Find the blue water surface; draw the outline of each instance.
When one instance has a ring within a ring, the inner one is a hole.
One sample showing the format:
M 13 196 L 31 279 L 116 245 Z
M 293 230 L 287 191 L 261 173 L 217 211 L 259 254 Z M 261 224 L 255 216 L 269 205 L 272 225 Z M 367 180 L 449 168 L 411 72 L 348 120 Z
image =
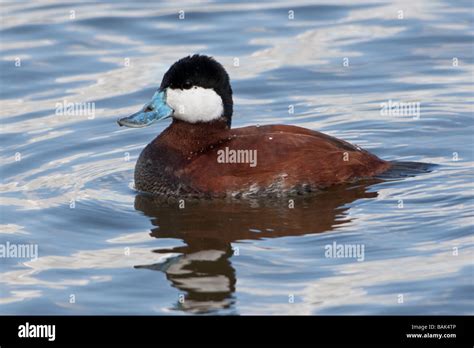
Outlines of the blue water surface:
M 473 2 L 469 1 L 272 1 L 266 2 L 162 1 L 158 2 L 124 1 L 52 1 L 2 1 L 0 8 L 1 196 L 0 245 L 37 245 L 38 258 L 1 257 L 0 262 L 0 314 L 473 314 L 473 133 Z M 234 94 L 234 127 L 256 124 L 291 124 L 321 131 L 358 145 L 387 160 L 424 162 L 436 165 L 430 172 L 401 179 L 343 185 L 310 197 L 296 197 L 291 208 L 288 199 L 188 202 L 182 210 L 175 201 L 164 204 L 133 190 L 133 168 L 141 149 L 169 124 L 167 120 L 142 129 L 120 129 L 115 119 L 136 112 L 151 98 L 168 67 L 179 58 L 194 53 L 210 54 L 223 64 L 231 77 Z M 382 113 L 384 102 L 418 104 L 420 112 L 402 115 Z M 327 252 L 333 245 L 363 247 L 363 257 L 329 257 Z M 69 104 L 94 106 L 91 112 L 59 112 Z

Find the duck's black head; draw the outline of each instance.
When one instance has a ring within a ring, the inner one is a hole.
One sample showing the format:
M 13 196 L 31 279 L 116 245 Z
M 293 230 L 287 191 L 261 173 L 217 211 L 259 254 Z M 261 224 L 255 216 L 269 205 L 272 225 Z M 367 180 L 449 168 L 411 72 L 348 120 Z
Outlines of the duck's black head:
M 130 116 L 119 120 L 118 124 L 133 127 L 144 127 L 157 120 L 172 116 L 173 118 L 190 123 L 211 122 L 222 120 L 230 128 L 233 109 L 232 91 L 228 75 L 223 66 L 211 57 L 203 55 L 193 55 L 181 59 L 173 64 L 165 74 L 160 87 L 153 97 L 152 101 L 144 106 L 142 110 Z

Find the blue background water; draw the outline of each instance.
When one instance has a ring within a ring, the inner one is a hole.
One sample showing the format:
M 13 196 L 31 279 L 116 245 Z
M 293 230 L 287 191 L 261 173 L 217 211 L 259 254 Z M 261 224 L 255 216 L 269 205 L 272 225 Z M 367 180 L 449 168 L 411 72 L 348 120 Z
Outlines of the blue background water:
M 72 1 L 2 2 L 0 42 L 1 100 L 1 243 L 38 244 L 39 259 L 1 258 L 0 278 L 0 314 L 182 314 L 189 313 L 256 314 L 473 314 L 473 10 L 471 1 L 420 1 L 304 1 L 255 3 L 221 2 L 76 2 Z M 161 205 L 133 191 L 133 166 L 142 148 L 167 126 L 167 121 L 142 130 L 118 128 L 116 118 L 134 112 L 151 98 L 168 67 L 176 60 L 191 53 L 211 54 L 226 67 L 232 79 L 235 107 L 233 126 L 279 123 L 298 125 L 333 135 L 359 145 L 387 160 L 416 161 L 437 164 L 432 172 L 404 179 L 337 187 L 315 197 L 298 197 L 292 210 L 286 200 L 188 203 L 183 210 L 173 203 Z M 420 102 L 421 117 L 381 115 L 381 102 Z M 364 260 L 325 257 L 325 246 L 335 243 L 364 246 Z M 95 102 L 95 117 L 56 114 L 56 104 Z M 182 9 L 186 18 L 177 17 Z M 291 104 L 295 114 L 287 112 Z

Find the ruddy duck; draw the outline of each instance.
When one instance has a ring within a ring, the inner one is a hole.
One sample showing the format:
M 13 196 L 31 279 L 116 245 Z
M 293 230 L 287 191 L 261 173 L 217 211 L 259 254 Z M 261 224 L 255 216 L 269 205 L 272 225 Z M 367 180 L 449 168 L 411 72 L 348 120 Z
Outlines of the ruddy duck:
M 387 170 L 391 164 L 360 148 L 343 141 L 316 131 L 294 126 L 282 125 L 251 126 L 231 129 L 233 107 L 232 92 L 228 75 L 222 65 L 210 57 L 202 55 L 192 55 L 175 62 L 165 74 L 160 87 L 151 100 L 137 113 L 118 120 L 119 126 L 144 127 L 164 118 L 172 117 L 172 124 L 143 149 L 136 164 L 135 173 L 135 188 L 141 191 L 173 197 L 214 197 L 302 193 L 316 191 L 332 185 L 374 176 Z

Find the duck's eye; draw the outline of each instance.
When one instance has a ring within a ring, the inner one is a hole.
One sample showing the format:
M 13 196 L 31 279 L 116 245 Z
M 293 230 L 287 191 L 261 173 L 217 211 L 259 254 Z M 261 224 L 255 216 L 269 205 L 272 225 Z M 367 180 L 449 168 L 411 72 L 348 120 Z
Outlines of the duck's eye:
M 191 88 L 192 85 L 190 81 L 188 80 L 184 82 L 184 88 L 187 89 Z
M 154 106 L 151 104 L 150 104 L 146 106 L 144 110 L 146 112 L 150 112 L 154 110 Z

